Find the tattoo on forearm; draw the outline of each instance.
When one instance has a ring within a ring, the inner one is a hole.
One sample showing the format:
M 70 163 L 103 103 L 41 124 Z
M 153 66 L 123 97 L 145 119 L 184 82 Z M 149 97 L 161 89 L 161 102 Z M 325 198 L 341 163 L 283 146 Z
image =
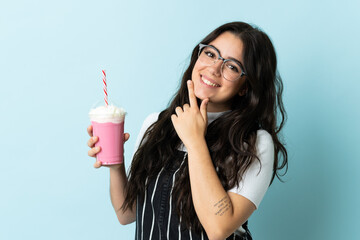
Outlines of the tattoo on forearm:
M 216 209 L 215 215 L 221 216 L 231 209 L 231 202 L 228 196 L 224 196 L 221 200 L 214 204 L 214 208 Z

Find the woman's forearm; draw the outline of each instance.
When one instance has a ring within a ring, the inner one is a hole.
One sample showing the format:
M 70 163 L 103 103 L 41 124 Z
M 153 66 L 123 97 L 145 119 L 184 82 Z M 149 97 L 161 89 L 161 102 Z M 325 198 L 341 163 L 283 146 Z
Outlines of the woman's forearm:
M 127 183 L 128 180 L 126 175 L 125 168 L 124 164 L 120 164 L 119 168 L 110 168 L 110 195 L 112 204 L 118 218 L 119 222 L 123 225 L 131 223 L 135 221 L 136 219 L 136 201 L 135 203 L 131 209 L 127 209 L 124 213 L 121 207 L 124 203 L 125 197 L 125 187 Z
M 206 232 L 210 239 L 216 239 L 220 238 L 224 239 L 223 235 L 227 235 L 227 232 L 231 230 L 226 228 L 232 220 L 233 212 L 233 207 L 230 199 L 227 193 L 224 189 L 218 177 L 212 162 L 205 140 L 198 141 L 192 147 L 187 147 L 188 153 L 188 160 L 192 197 L 195 209 L 198 217 Z

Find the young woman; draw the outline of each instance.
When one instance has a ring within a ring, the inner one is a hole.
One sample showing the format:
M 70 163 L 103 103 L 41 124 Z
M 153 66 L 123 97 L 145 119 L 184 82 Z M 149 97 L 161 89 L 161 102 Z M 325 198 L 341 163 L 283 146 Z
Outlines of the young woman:
M 145 121 L 138 137 L 137 146 L 128 177 L 123 164 L 110 167 L 110 183 L 111 201 L 121 224 L 126 224 L 136 221 L 136 239 L 252 239 L 247 226 L 247 220 L 258 207 L 265 193 L 275 176 L 280 177 L 279 170 L 287 166 L 287 152 L 278 135 L 283 125 L 286 114 L 282 102 L 282 82 L 276 71 L 277 65 L 275 50 L 268 36 L 260 30 L 242 22 L 232 22 L 219 27 L 209 34 L 193 50 L 189 66 L 182 77 L 180 88 L 169 106 L 159 114 L 151 114 Z M 88 144 L 91 149 L 88 154 L 93 157 L 101 150 L 93 145 L 99 139 L 95 136 L 90 138 Z M 92 127 L 88 126 L 88 132 L 92 137 Z M 102 163 L 97 162 L 93 165 L 98 168 Z M 129 139 L 129 134 L 125 133 L 125 140 Z M 277 116 L 282 117 L 278 125 Z

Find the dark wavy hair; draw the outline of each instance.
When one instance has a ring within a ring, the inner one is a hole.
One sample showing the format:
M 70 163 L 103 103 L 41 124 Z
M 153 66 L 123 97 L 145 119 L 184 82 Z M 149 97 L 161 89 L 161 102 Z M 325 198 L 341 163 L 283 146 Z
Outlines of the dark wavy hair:
M 227 191 L 239 183 L 244 173 L 254 161 L 259 161 L 256 155 L 256 141 L 258 129 L 265 129 L 272 137 L 275 149 L 274 158 L 273 174 L 270 185 L 276 175 L 280 180 L 287 170 L 287 151 L 278 135 L 286 120 L 286 114 L 282 100 L 283 83 L 277 71 L 277 62 L 275 50 L 268 36 L 262 31 L 244 22 L 232 22 L 220 26 L 203 39 L 201 43 L 208 44 L 224 32 L 230 32 L 243 41 L 244 69 L 247 74 L 245 83 L 247 88 L 247 93 L 243 96 L 236 95 L 232 102 L 231 110 L 212 122 L 207 128 L 206 139 L 213 163 L 223 187 Z M 149 127 L 145 133 L 139 147 L 134 156 L 129 173 L 129 179 L 125 191 L 125 200 L 122 206 L 123 211 L 132 207 L 138 196 L 143 200 L 146 187 L 146 177 L 150 180 L 155 179 L 162 167 L 172 162 L 181 143 L 171 121 L 171 115 L 175 113 L 175 107 L 189 103 L 186 81 L 191 78 L 193 68 L 197 60 L 199 48 L 197 44 L 192 52 L 189 66 L 184 73 L 179 89 L 168 107 L 159 114 L 158 120 Z M 188 164 L 186 159 L 177 175 L 173 191 L 173 196 L 177 214 L 182 217 L 182 221 L 198 233 L 202 228 L 195 211 L 191 194 Z M 281 175 L 280 170 L 285 168 L 285 172 Z

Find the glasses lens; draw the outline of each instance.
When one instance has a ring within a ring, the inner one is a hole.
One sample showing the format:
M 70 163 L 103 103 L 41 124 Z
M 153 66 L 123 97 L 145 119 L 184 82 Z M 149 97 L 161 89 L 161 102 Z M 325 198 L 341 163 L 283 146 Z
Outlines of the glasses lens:
M 239 65 L 239 64 L 232 60 L 227 60 L 223 65 L 222 69 L 222 73 L 224 78 L 230 81 L 235 81 L 240 78 L 242 71 L 240 66 Z
M 202 49 L 200 54 L 199 56 L 199 60 L 205 64 L 207 65 L 211 65 L 213 64 L 218 60 L 219 56 L 217 52 L 212 48 L 208 46 L 207 46 Z

